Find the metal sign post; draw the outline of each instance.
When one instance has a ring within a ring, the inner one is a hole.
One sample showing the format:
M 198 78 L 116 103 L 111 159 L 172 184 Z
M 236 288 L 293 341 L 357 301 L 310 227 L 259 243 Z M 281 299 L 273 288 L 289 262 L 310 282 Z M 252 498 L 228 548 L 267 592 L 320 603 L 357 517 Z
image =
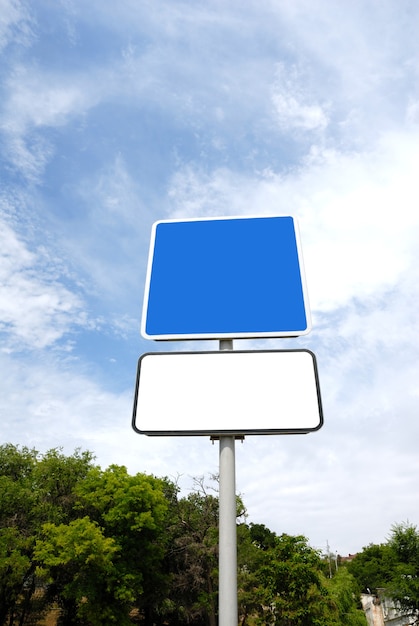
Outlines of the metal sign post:
M 219 622 L 219 626 L 237 626 L 238 620 L 237 579 L 237 550 L 236 503 L 235 466 L 235 436 L 221 436 L 219 442 Z M 220 344 L 220 350 L 233 350 L 233 341 L 222 340 Z
M 254 434 L 304 434 L 318 430 L 324 424 L 315 356 L 308 350 L 233 351 L 233 339 L 297 337 L 311 331 L 311 321 L 297 224 L 292 216 L 242 217 L 161 220 L 153 225 L 146 279 L 141 330 L 143 338 L 159 340 L 219 339 L 219 351 L 144 354 L 138 364 L 132 423 L 135 432 L 151 436 L 208 435 L 219 442 L 219 626 L 238 626 L 236 493 L 235 476 L 235 439 Z
M 237 626 L 238 620 L 237 575 L 237 544 L 235 470 L 235 436 L 224 436 L 220 438 L 219 473 L 219 622 L 219 626 Z

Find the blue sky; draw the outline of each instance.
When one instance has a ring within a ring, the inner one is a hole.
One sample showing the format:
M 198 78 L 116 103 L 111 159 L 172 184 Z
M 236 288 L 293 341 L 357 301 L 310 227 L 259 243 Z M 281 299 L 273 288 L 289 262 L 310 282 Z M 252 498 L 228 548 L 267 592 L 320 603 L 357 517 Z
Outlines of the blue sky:
M 192 486 L 192 478 L 218 470 L 218 449 L 205 438 L 148 438 L 134 434 L 130 425 L 137 358 L 145 352 L 166 349 L 218 349 L 217 341 L 158 344 L 140 338 L 139 330 L 151 224 L 159 219 L 251 215 L 293 215 L 299 221 L 313 323 L 312 333 L 296 340 L 237 340 L 236 349 L 308 348 L 317 354 L 325 422 L 321 431 L 302 437 L 249 437 L 237 450 L 237 487 L 248 507 L 249 521 L 264 523 L 276 532 L 305 533 L 312 545 L 346 554 L 385 540 L 392 523 L 407 520 L 418 524 L 418 280 L 419 46 L 418 42 L 419 6 L 411 0 L 346 3 L 320 0 L 223 2 L 71 0 L 0 0 L 0 293 L 1 440 L 45 450 L 60 445 L 69 455 L 77 446 L 95 452 L 99 465 L 124 464 L 131 470 L 178 477 L 184 492 Z

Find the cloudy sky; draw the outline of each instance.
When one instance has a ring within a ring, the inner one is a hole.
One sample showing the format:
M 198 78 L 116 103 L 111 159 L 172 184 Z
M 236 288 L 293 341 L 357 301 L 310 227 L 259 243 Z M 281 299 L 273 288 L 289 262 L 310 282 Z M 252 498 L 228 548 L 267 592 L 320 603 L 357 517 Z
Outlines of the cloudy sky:
M 344 1 L 327 0 L 195 0 L 55 0 L 0 0 L 0 221 L 0 428 L 1 440 L 44 450 L 60 446 L 70 455 L 77 446 L 94 452 L 100 465 L 125 464 L 132 473 L 139 471 L 178 478 L 184 493 L 192 487 L 192 477 L 218 472 L 218 446 L 205 438 L 151 438 L 136 434 L 130 427 L 137 359 L 144 351 L 218 349 L 217 341 L 163 344 L 142 339 L 139 332 L 151 224 L 158 219 L 222 216 L 293 215 L 299 221 L 313 323 L 312 333 L 298 339 L 237 340 L 235 349 L 307 348 L 317 354 L 325 423 L 320 431 L 303 436 L 248 437 L 236 449 L 237 488 L 248 508 L 248 522 L 263 523 L 277 533 L 305 534 L 313 546 L 346 554 L 385 540 L 394 522 L 419 523 L 418 265 L 419 201 L 419 6 L 414 0 Z

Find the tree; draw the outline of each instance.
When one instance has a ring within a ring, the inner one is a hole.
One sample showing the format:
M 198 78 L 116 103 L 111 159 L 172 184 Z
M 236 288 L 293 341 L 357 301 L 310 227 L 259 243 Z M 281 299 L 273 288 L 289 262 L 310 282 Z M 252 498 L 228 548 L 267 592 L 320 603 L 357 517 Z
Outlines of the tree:
M 0 624 L 5 624 L 8 616 L 14 609 L 22 592 L 22 588 L 25 582 L 28 578 L 31 570 L 31 561 L 28 555 L 30 543 L 15 527 L 0 528 Z
M 165 595 L 168 582 L 168 575 L 163 569 L 163 561 L 166 551 L 169 502 L 168 496 L 172 497 L 172 488 L 168 480 L 139 473 L 131 477 L 124 466 L 112 465 L 105 470 L 93 468 L 83 480 L 78 483 L 75 491 L 77 496 L 76 508 L 82 516 L 86 516 L 102 529 L 104 536 L 113 540 L 118 549 L 114 564 L 121 587 L 117 594 L 120 600 L 125 597 L 127 612 L 130 606 L 134 606 L 145 615 L 147 621 L 152 624 L 152 617 Z
M 33 482 L 39 496 L 39 515 L 42 520 L 55 523 L 68 522 L 80 516 L 75 508 L 76 498 L 76 486 L 85 479 L 95 467 L 93 463 L 94 457 L 91 452 L 76 449 L 72 455 L 66 456 L 61 450 L 56 448 L 48 451 L 38 458 L 33 470 Z
M 353 576 L 358 586 L 359 592 L 366 593 L 376 592 L 378 588 L 386 588 L 392 577 L 395 565 L 395 557 L 393 552 L 387 544 L 370 544 L 362 549 L 347 566 L 348 570 Z
M 33 543 L 33 533 L 37 523 L 35 511 L 37 509 L 38 495 L 33 488 L 33 472 L 36 465 L 38 453 L 25 447 L 21 449 L 11 444 L 0 445 L 0 625 L 5 624 L 9 617 L 11 620 L 18 611 L 19 600 L 24 596 L 25 600 L 23 604 L 26 612 L 34 589 L 34 577 L 35 567 L 32 559 Z
M 276 535 L 262 524 L 252 524 L 248 525 L 243 523 L 238 525 L 237 530 L 238 556 L 238 610 L 240 625 L 245 626 L 251 620 L 258 616 L 263 617 L 265 608 L 263 604 L 265 592 L 259 571 L 264 564 L 265 552 L 275 546 Z
M 338 571 L 334 574 L 332 578 L 328 578 L 325 583 L 337 612 L 336 624 L 340 626 L 367 626 L 367 621 L 364 612 L 360 606 L 358 590 L 357 584 L 354 578 L 349 572 L 345 566 L 341 566 Z
M 119 549 L 113 539 L 105 537 L 101 529 L 87 517 L 71 521 L 69 524 L 56 525 L 51 523 L 43 524 L 42 537 L 37 540 L 35 548 L 35 557 L 39 564 L 38 575 L 44 578 L 49 587 L 49 597 L 57 597 L 62 609 L 59 622 L 63 626 L 87 623 L 92 626 L 100 626 L 113 623 L 124 625 L 129 624 L 126 608 L 126 585 L 122 594 L 121 589 L 122 585 L 114 560 Z M 131 591 L 130 600 L 135 600 Z
M 75 519 L 78 514 L 73 512 L 74 498 L 74 486 L 89 472 L 92 457 L 91 453 L 80 453 L 77 449 L 72 456 L 66 457 L 57 448 L 41 455 L 34 449 L 7 444 L 0 446 L 0 574 L 0 625 L 17 620 L 22 624 L 31 610 L 31 599 L 37 583 L 34 549 L 37 538 L 44 523 Z
M 264 525 L 259 523 L 259 524 L 250 523 L 249 530 L 251 540 L 253 544 L 264 551 L 275 547 L 277 537 L 275 533 L 271 531 Z
M 169 530 L 170 537 L 166 562 L 171 575 L 171 582 L 167 600 L 167 616 L 173 625 L 190 624 L 215 626 L 217 609 L 216 604 L 218 580 L 218 498 L 200 491 L 194 491 L 184 498 L 180 499 L 172 510 L 172 522 Z
M 169 539 L 167 545 L 168 549 L 165 560 L 165 566 L 170 575 L 170 585 L 167 596 L 162 606 L 162 615 L 171 626 L 180 626 L 186 624 L 193 624 L 197 626 L 215 626 L 217 621 L 219 509 L 219 503 L 217 486 L 207 486 L 203 477 L 195 477 L 193 491 L 184 498 L 172 497 L 169 515 L 170 522 L 167 529 Z M 239 495 L 236 499 L 236 514 L 238 519 L 245 515 L 245 508 Z M 211 475 L 211 480 L 217 483 L 218 479 L 217 475 Z
M 217 621 L 219 503 L 217 495 L 209 494 L 202 479 L 195 479 L 195 491 L 179 499 L 177 486 L 169 480 L 143 474 L 129 475 L 125 467 L 113 465 L 104 470 L 92 463 L 92 454 L 77 451 L 67 458 L 58 448 L 41 455 L 37 451 L 8 445 L 0 447 L 0 625 L 26 623 L 35 604 L 31 599 L 35 588 L 40 586 L 43 592 L 40 610 L 57 601 L 61 609 L 59 626 L 128 626 L 134 608 L 146 624 L 215 626 Z M 277 535 L 261 524 L 238 523 L 238 581 L 239 617 L 242 625 L 318 626 L 361 625 L 353 603 L 353 579 L 343 572 L 331 580 L 326 580 L 318 552 L 310 547 L 303 536 Z M 415 560 L 415 533 L 408 532 L 408 542 L 404 532 L 394 535 L 393 553 L 398 551 L 411 567 Z M 237 518 L 246 513 L 241 499 L 237 497 Z
M 400 607 L 403 613 L 404 613 L 417 619 L 415 623 L 419 623 L 419 532 L 417 527 L 406 522 L 406 523 L 395 524 L 392 528 L 388 545 L 397 563 L 394 569 L 394 572 L 386 591 Z
M 275 538 L 275 546 L 264 551 L 264 556 L 258 575 L 261 585 L 258 589 L 264 591 L 259 599 L 260 605 L 264 608 L 262 617 L 254 624 L 275 624 L 283 626 L 329 626 L 334 623 L 334 618 L 336 611 L 325 585 L 325 579 L 321 570 L 321 561 L 319 553 L 309 546 L 305 537 L 283 534 Z

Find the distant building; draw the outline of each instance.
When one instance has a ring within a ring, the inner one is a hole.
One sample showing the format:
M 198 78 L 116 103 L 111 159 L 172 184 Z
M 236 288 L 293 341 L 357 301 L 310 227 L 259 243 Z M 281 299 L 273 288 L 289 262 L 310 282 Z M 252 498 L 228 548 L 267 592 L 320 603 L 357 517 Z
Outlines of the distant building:
M 343 556 L 339 555 L 338 558 L 338 562 L 341 563 L 347 563 L 352 561 L 357 555 L 358 554 L 348 554 L 348 556 Z

